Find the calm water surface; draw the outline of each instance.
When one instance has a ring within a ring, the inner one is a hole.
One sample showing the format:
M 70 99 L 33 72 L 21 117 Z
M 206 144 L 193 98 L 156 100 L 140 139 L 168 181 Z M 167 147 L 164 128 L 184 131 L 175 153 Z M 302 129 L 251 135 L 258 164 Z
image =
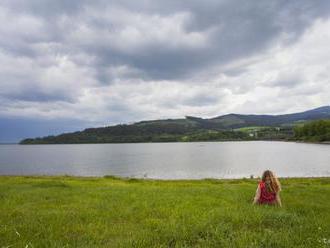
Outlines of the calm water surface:
M 142 177 L 162 179 L 187 179 L 210 178 L 240 178 L 252 175 L 258 176 L 266 169 L 272 169 L 280 176 L 288 177 L 313 176 L 330 176 L 330 145 L 296 143 L 286 142 L 249 141 L 251 142 L 211 142 L 177 143 L 149 143 L 127 144 L 89 144 L 67 145 L 0 145 L 0 174 L 5 175 L 63 175 L 96 176 L 113 175 L 143 178 Z

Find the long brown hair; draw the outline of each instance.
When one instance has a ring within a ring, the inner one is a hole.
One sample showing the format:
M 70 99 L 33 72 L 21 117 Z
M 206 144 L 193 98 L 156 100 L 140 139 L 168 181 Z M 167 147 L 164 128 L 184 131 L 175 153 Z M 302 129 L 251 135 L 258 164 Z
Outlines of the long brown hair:
M 272 171 L 268 170 L 266 170 L 265 172 L 264 170 L 262 177 L 262 181 L 265 182 L 267 175 L 270 179 L 270 185 L 267 185 L 267 190 L 270 192 L 279 192 L 281 190 L 281 186 L 279 181 L 278 179 Z

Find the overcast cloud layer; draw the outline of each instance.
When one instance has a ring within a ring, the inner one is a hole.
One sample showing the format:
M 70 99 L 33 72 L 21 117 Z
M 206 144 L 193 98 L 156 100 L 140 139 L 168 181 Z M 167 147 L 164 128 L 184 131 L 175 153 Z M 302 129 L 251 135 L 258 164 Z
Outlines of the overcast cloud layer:
M 24 137 L 71 131 L 90 126 L 98 126 L 139 121 L 147 119 L 174 118 L 192 115 L 203 117 L 211 117 L 231 112 L 242 113 L 264 113 L 273 114 L 294 112 L 330 104 L 330 1 L 321 0 L 309 1 L 300 0 L 294 1 L 218 1 L 170 1 L 144 0 L 140 1 L 34 0 L 1 0 L 0 5 L 0 114 L 1 128 L 0 141 L 16 141 Z

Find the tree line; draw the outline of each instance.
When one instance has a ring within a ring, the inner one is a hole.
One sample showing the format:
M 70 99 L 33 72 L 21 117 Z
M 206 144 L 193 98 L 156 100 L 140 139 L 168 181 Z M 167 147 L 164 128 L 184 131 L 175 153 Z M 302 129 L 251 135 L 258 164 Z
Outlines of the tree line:
M 314 142 L 321 142 L 330 141 L 330 120 L 319 120 L 315 121 L 309 122 L 303 125 L 297 126 L 294 129 L 294 138 L 297 140 L 307 141 Z

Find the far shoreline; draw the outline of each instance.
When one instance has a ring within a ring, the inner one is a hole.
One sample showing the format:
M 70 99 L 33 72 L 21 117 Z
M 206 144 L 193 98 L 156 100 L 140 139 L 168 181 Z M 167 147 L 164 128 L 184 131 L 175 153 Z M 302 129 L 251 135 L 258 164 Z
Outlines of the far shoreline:
M 230 178 L 207 178 L 193 179 L 195 178 L 189 179 L 185 178 L 171 179 L 149 178 L 150 177 L 128 177 L 112 175 L 96 176 L 84 176 L 78 175 L 60 174 L 56 175 L 38 174 L 25 175 L 13 174 L 4 174 L 0 176 L 0 178 L 20 178 L 43 179 L 66 179 L 89 180 L 97 180 L 108 179 L 124 181 L 147 181 L 145 182 L 153 181 L 158 182 L 156 181 L 167 182 L 192 182 L 225 181 L 253 181 L 260 180 L 262 177 L 256 177 L 250 178 L 252 177 Z M 279 180 L 302 180 L 325 179 L 330 179 L 330 176 L 307 176 L 305 177 L 301 176 L 293 177 L 295 176 L 281 177 L 280 175 Z
M 86 145 L 105 144 L 152 144 L 173 143 L 207 143 L 224 142 L 222 143 L 231 142 L 251 142 L 255 141 L 272 142 L 283 142 L 298 143 L 313 144 L 330 145 L 330 141 L 318 142 L 307 141 L 297 140 L 263 140 L 259 139 L 261 140 L 215 140 L 195 141 L 174 141 L 154 142 L 123 142 L 103 143 L 29 143 L 23 144 L 19 142 L 15 143 L 0 143 L 0 145 L 20 145 L 24 146 L 35 145 Z

